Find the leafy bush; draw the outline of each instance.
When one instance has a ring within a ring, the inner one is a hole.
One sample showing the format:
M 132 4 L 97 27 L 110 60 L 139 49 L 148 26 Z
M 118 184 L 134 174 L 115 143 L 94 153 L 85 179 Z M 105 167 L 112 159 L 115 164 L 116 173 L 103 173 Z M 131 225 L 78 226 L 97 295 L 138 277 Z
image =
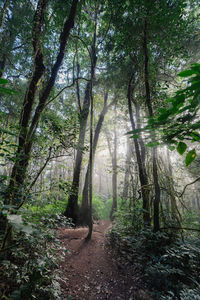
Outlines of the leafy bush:
M 122 235 L 130 235 L 130 233 L 134 233 L 133 234 L 139 230 L 141 230 L 143 226 L 143 212 L 141 200 L 136 203 L 134 208 L 132 207 L 130 208 L 128 204 L 123 202 L 121 199 L 118 199 L 118 208 L 117 212 L 115 212 L 115 230 L 119 231 Z
M 200 267 L 199 263 L 200 259 L 200 241 L 199 237 L 194 237 L 186 236 L 185 240 L 180 239 L 174 240 L 174 236 L 163 232 L 153 233 L 151 228 L 148 228 L 138 231 L 131 230 L 131 215 L 123 215 L 121 211 L 122 216 L 117 215 L 116 223 L 110 233 L 110 239 L 111 245 L 117 249 L 121 255 L 130 261 L 141 271 L 152 290 L 153 299 L 184 300 L 199 299 L 200 281 L 199 282 Z
M 19 215 L 13 215 L 16 217 L 8 217 L 9 221 L 12 225 L 15 233 L 9 253 L 9 255 L 4 256 L 0 264 L 0 284 L 2 287 L 2 295 L 0 292 L 0 298 L 5 299 L 9 298 L 14 300 L 21 299 L 27 300 L 32 299 L 61 299 L 61 293 L 58 274 L 56 274 L 55 270 L 58 266 L 59 261 L 65 253 L 65 249 L 61 248 L 59 241 L 56 236 L 56 230 L 57 226 L 69 226 L 71 222 L 60 214 L 47 213 L 42 215 L 27 209 L 22 211 L 23 213 L 23 218 Z

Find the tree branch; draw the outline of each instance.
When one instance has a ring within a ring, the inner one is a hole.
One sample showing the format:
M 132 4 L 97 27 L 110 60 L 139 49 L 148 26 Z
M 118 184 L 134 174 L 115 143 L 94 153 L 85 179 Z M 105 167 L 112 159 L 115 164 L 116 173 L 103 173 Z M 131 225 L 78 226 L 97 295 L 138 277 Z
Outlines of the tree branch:
M 193 184 L 200 180 L 200 177 L 198 177 L 198 178 L 194 180 L 194 181 L 190 183 L 185 186 L 182 192 L 179 196 L 180 197 L 182 197 L 185 192 L 185 191 L 188 186 Z
M 51 102 L 55 100 L 63 91 L 74 86 L 75 82 L 79 80 L 84 80 L 88 82 L 90 82 L 90 79 L 88 79 L 83 77 L 79 77 L 75 79 L 74 79 L 72 83 L 70 85 L 66 86 L 59 91 L 58 94 L 47 102 L 44 107 L 48 106 Z

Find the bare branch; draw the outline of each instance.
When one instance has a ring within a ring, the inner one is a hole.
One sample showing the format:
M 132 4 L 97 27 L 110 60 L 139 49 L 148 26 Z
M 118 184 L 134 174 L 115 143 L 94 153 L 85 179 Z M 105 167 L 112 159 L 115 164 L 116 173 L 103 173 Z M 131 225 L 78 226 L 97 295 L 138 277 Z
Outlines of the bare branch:
M 198 177 L 198 178 L 194 180 L 194 181 L 190 183 L 185 186 L 182 192 L 179 196 L 180 197 L 182 197 L 185 192 L 185 191 L 188 186 L 193 184 L 200 180 L 200 177 Z
M 45 107 L 47 106 L 53 101 L 65 90 L 74 86 L 75 82 L 79 80 L 84 80 L 88 82 L 92 81 L 91 80 L 83 77 L 79 77 L 75 79 L 74 79 L 72 83 L 70 85 L 66 86 L 59 91 L 57 95 L 48 101 L 45 105 Z
M 29 186 L 27 192 L 28 193 L 32 188 L 36 182 L 40 175 L 43 171 L 47 165 L 51 158 L 52 148 L 51 146 L 49 149 L 49 153 L 48 157 L 47 157 L 45 162 L 44 164 L 40 169 L 36 176 L 32 182 Z

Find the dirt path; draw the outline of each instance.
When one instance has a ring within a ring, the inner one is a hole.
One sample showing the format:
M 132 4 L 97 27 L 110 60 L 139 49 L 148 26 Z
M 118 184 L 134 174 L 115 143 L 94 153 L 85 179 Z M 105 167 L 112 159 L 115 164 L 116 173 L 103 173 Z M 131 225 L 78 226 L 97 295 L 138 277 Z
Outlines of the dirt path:
M 111 225 L 109 221 L 102 221 L 98 224 L 95 223 L 92 238 L 87 244 L 84 240 L 87 234 L 87 228 L 69 229 L 63 229 L 59 230 L 59 237 L 62 242 L 64 247 L 68 250 L 65 257 L 65 261 L 61 263 L 62 281 L 62 287 L 64 296 L 64 300 L 95 300 L 102 299 L 123 300 L 146 299 L 135 297 L 137 288 L 138 290 L 139 279 L 135 275 L 131 274 L 130 270 L 126 267 L 121 266 L 117 261 L 108 245 L 106 245 L 106 233 Z

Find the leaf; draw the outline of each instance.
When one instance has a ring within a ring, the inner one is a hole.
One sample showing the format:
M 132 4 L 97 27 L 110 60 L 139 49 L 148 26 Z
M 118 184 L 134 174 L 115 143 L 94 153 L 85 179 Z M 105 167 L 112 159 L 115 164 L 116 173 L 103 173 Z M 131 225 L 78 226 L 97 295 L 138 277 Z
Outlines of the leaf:
M 183 154 L 186 150 L 187 149 L 187 145 L 183 142 L 179 142 L 178 147 L 177 145 L 177 150 L 180 155 L 184 155 Z
M 191 136 L 193 139 L 193 141 L 200 141 L 200 134 L 197 132 L 191 132 L 193 133 L 189 133 L 188 136 Z
M 20 300 L 21 298 L 21 292 L 17 290 L 15 290 L 15 292 L 14 290 L 10 296 L 11 299 L 14 300 Z
M 129 137 L 132 138 L 136 139 L 141 137 L 139 136 L 141 135 L 136 134 L 133 135 Z
M 21 227 L 21 231 L 27 234 L 28 235 L 32 234 L 35 230 L 34 229 L 31 225 L 25 225 Z
M 175 149 L 175 146 L 168 145 L 169 150 L 172 151 Z
M 4 94 L 8 94 L 11 95 L 13 94 L 20 93 L 16 91 L 11 89 L 5 88 L 0 87 L 0 93 Z
M 17 225 L 23 225 L 23 223 L 22 216 L 20 215 L 11 214 L 13 215 L 8 215 L 7 217 L 10 222 L 11 223 Z
M 195 158 L 196 156 L 196 152 L 194 148 L 193 150 L 189 151 L 186 156 L 185 161 L 186 166 L 189 166 Z
M 146 145 L 149 147 L 155 147 L 161 144 L 158 142 L 151 142 Z
M 8 83 L 8 80 L 1 78 L 0 79 L 0 84 L 4 84 Z
M 21 231 L 29 235 L 30 234 L 34 232 L 34 228 L 30 225 L 24 225 L 24 223 L 21 215 L 17 215 L 13 214 L 11 215 L 7 215 L 7 217 L 12 226 L 17 230 Z
M 12 205 L 5 205 L 4 204 L 3 209 L 9 209 L 7 210 L 11 209 L 14 209 L 16 207 Z
M 130 131 L 126 132 L 126 134 L 134 134 L 139 133 L 145 130 L 143 129 L 145 128 L 140 128 Z
M 178 74 L 178 76 L 183 77 L 188 77 L 194 74 L 195 74 L 197 73 L 193 70 L 185 70 L 181 72 Z

